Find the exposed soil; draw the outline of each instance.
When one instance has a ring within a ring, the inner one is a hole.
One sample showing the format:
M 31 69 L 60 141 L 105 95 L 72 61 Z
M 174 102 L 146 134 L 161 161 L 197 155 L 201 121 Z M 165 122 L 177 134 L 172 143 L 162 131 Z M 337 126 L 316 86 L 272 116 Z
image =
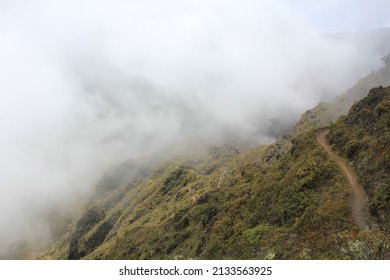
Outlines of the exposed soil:
M 334 153 L 327 140 L 327 136 L 329 132 L 328 128 L 317 133 L 317 139 L 324 149 L 327 152 L 331 159 L 335 161 L 344 174 L 348 180 L 349 184 L 352 189 L 352 213 L 353 219 L 359 228 L 363 230 L 366 230 L 370 228 L 369 223 L 367 212 L 367 208 L 368 200 L 364 190 L 362 186 L 358 182 L 356 174 L 350 166 L 348 166 L 342 158 Z

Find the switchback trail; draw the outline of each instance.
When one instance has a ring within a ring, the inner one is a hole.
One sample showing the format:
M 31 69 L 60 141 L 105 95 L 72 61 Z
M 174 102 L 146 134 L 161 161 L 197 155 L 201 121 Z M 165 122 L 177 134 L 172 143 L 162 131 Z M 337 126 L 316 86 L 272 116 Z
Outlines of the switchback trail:
M 367 197 L 363 188 L 358 182 L 356 175 L 352 169 L 352 168 L 347 165 L 342 158 L 334 153 L 327 140 L 327 136 L 329 132 L 329 128 L 325 130 L 322 130 L 317 133 L 317 139 L 324 149 L 328 154 L 332 160 L 334 160 L 347 178 L 350 185 L 352 189 L 352 213 L 353 219 L 360 229 L 364 230 L 369 229 L 369 220 L 367 214 Z

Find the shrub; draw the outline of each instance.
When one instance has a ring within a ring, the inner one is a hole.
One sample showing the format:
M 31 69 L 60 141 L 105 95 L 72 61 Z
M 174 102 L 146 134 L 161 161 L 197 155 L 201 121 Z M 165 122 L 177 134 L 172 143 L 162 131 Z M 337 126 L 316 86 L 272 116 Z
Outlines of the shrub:
M 351 140 L 346 144 L 345 151 L 348 158 L 352 158 L 356 153 L 360 147 L 361 145 L 361 143 L 359 141 L 355 140 Z
M 273 227 L 267 224 L 262 224 L 255 227 L 244 231 L 243 234 L 244 237 L 246 241 L 247 241 L 251 244 L 255 244 L 256 243 L 265 235 L 273 229 Z

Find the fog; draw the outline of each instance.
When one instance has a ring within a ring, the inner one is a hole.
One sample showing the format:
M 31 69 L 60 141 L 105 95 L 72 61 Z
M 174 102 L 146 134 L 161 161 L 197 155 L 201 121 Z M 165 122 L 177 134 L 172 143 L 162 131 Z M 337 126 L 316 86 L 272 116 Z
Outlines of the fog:
M 48 209 L 67 204 L 90 191 L 95 183 L 107 168 L 129 158 L 137 157 L 182 139 L 199 137 L 216 144 L 221 143 L 232 135 L 238 135 L 256 140 L 259 144 L 271 142 L 295 122 L 301 113 L 323 100 L 329 100 L 351 86 L 360 78 L 381 66 L 385 43 L 389 41 L 390 30 L 386 29 L 374 40 L 342 40 L 329 36 L 328 32 L 360 31 L 389 25 L 384 12 L 390 10 L 389 1 L 321 1 L 313 7 L 308 1 L 297 1 L 294 6 L 288 1 L 179 1 L 112 1 L 15 1 L 0 1 L 0 155 L 0 256 L 11 244 L 26 239 L 32 243 L 43 241 L 50 235 L 45 219 Z

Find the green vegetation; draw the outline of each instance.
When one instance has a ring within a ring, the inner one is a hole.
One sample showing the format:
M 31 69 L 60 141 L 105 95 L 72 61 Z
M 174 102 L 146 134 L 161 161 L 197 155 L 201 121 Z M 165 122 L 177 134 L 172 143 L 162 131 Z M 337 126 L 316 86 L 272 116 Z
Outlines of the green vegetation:
M 179 143 L 155 154 L 138 160 L 125 162 L 106 173 L 98 185 L 96 193 L 77 219 L 66 220 L 57 233 L 54 242 L 36 258 L 71 259 L 244 259 L 389 259 L 389 230 L 390 118 L 390 88 L 378 88 L 371 91 L 368 97 L 354 105 L 347 116 L 343 116 L 331 124 L 353 98 L 363 97 L 361 91 L 389 76 L 388 66 L 364 79 L 332 104 L 321 104 L 304 114 L 298 125 L 280 140 L 271 145 L 258 147 L 241 154 L 235 148 L 217 147 L 200 140 Z M 316 129 L 326 125 L 331 128 L 329 140 L 337 151 L 353 165 L 370 198 L 370 210 L 377 225 L 370 231 L 361 231 L 353 222 L 350 206 L 351 191 L 343 174 L 316 140 Z
M 384 88 L 381 87 L 371 90 L 366 98 L 354 104 L 350 110 L 347 116 L 340 118 L 332 127 L 329 137 L 330 142 L 339 153 L 349 160 L 356 171 L 362 184 L 365 188 L 370 200 L 369 205 L 370 212 L 374 217 L 379 226 L 386 230 L 390 228 L 390 153 L 390 87 Z

